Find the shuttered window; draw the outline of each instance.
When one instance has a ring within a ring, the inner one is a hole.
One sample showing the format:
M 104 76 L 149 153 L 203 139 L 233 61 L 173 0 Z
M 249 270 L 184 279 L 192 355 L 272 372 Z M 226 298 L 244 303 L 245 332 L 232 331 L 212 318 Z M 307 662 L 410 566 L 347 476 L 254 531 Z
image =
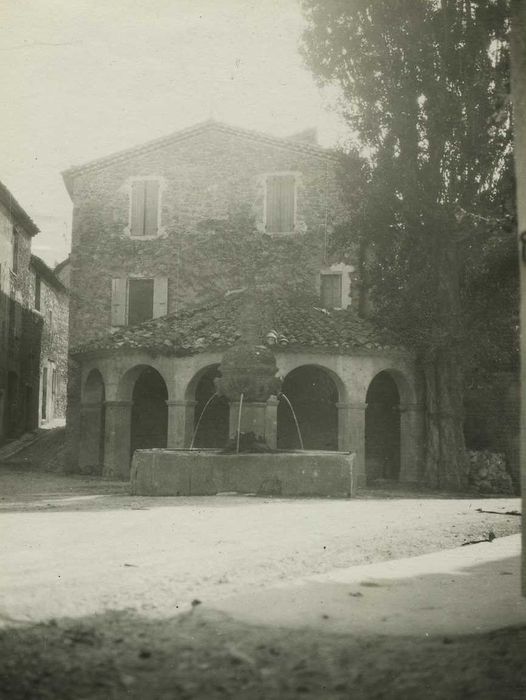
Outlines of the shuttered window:
M 321 277 L 321 300 L 323 308 L 342 308 L 342 278 L 341 274 L 323 274 Z
M 128 282 L 128 325 L 136 325 L 152 318 L 153 316 L 153 288 L 154 286 L 153 279 L 130 279 Z
M 270 233 L 287 233 L 294 231 L 295 201 L 295 180 L 294 175 L 268 175 L 266 182 L 266 231 Z
M 164 277 L 155 278 L 130 278 L 112 279 L 111 326 L 136 325 L 152 318 L 156 318 L 167 314 L 168 279 Z
M 138 237 L 155 236 L 158 232 L 159 188 L 159 180 L 137 180 L 132 182 L 131 197 L 131 236 Z

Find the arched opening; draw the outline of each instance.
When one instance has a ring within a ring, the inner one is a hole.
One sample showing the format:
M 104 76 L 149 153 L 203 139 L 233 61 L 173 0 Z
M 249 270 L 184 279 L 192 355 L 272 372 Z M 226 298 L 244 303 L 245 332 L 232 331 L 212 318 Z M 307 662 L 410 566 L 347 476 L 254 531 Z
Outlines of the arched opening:
M 305 449 L 320 450 L 338 450 L 338 414 L 337 403 L 339 398 L 338 389 L 334 380 L 326 370 L 316 366 L 302 366 L 291 371 L 286 377 L 282 386 L 282 391 L 291 403 L 299 424 Z M 277 446 L 281 449 L 296 449 L 300 447 L 297 431 L 291 409 L 285 400 L 281 399 L 278 407 L 277 420 Z
M 168 395 L 167 388 L 164 380 L 157 370 L 150 367 L 145 367 L 138 376 L 135 382 L 132 394 L 132 407 L 130 445 L 131 455 L 137 449 L 160 448 L 166 447 L 167 443 L 168 411 L 167 403 Z
M 105 411 L 105 391 L 103 378 L 98 369 L 92 369 L 89 374 L 85 383 L 82 395 L 79 464 L 82 471 L 89 471 L 97 474 L 102 472 L 104 457 Z
M 400 431 L 401 427 L 400 418 L 400 394 L 396 383 L 392 376 L 385 370 L 376 375 L 370 384 L 366 395 L 365 440 L 366 475 L 368 483 L 379 479 L 398 480 L 400 473 L 400 450 L 401 444 Z
M 216 397 L 207 404 L 215 392 L 214 378 L 220 376 L 219 365 L 212 365 L 201 375 L 196 384 L 194 397 L 196 402 L 194 418 L 194 432 L 200 419 L 199 427 L 195 436 L 194 447 L 225 447 L 229 437 L 229 403 L 225 397 Z

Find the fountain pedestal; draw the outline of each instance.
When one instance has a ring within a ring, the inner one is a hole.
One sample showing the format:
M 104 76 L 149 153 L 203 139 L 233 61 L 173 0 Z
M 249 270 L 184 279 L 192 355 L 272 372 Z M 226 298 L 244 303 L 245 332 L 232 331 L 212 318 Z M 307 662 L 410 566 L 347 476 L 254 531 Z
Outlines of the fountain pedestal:
M 229 434 L 232 439 L 238 431 L 238 423 L 240 428 L 240 433 L 248 433 L 252 432 L 257 437 L 261 437 L 270 446 L 276 442 L 275 435 L 269 434 L 269 428 L 267 425 L 267 402 L 243 402 L 241 409 L 241 416 L 239 415 L 240 405 L 239 401 L 230 402 Z M 239 417 L 241 420 L 239 424 Z
M 355 491 L 355 482 L 353 470 L 354 454 L 338 452 L 289 452 L 225 454 L 214 450 L 193 450 L 153 449 L 135 451 L 132 462 L 131 477 L 131 491 L 132 495 L 155 496 L 199 496 L 230 492 L 266 496 L 351 498 Z

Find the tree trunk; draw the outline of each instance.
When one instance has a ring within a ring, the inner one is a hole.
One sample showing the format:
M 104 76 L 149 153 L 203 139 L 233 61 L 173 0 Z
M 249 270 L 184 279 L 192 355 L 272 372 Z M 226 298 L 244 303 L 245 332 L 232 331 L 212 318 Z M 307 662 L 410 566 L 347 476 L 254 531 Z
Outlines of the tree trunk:
M 434 358 L 426 361 L 424 367 L 426 395 L 426 419 L 427 439 L 425 461 L 425 478 L 428 485 L 440 489 L 457 491 L 465 488 L 467 484 L 467 475 L 463 426 L 463 400 L 461 371 L 453 353 L 446 348 L 436 353 Z
M 463 379 L 462 364 L 463 358 L 459 356 L 462 317 L 461 306 L 459 258 L 455 233 L 455 221 L 442 212 L 440 221 L 429 220 L 428 225 L 433 227 L 434 267 L 435 271 L 434 286 L 437 303 L 433 329 L 434 343 L 428 351 L 425 364 L 426 386 L 426 403 L 428 438 L 425 472 L 429 485 L 446 490 L 457 490 L 465 488 L 467 484 L 466 458 L 463 425 Z

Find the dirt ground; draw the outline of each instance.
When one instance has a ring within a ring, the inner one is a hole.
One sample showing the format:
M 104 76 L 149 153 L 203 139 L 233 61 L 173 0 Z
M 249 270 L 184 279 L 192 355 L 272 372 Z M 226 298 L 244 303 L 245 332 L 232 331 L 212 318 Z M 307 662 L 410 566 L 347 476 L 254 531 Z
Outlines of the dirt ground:
M 519 532 L 520 517 L 505 514 L 519 509 L 519 499 L 439 498 L 434 494 L 369 491 L 350 501 L 270 499 L 230 496 L 207 498 L 131 498 L 123 485 L 82 477 L 0 470 L 1 577 L 0 698 L 72 698 L 292 698 L 460 698 L 515 699 L 526 697 L 526 629 L 508 629 L 485 635 L 433 638 L 336 635 L 317 631 L 296 631 L 243 624 L 198 604 L 270 586 L 275 583 L 358 564 L 437 551 L 493 535 L 499 537 Z

